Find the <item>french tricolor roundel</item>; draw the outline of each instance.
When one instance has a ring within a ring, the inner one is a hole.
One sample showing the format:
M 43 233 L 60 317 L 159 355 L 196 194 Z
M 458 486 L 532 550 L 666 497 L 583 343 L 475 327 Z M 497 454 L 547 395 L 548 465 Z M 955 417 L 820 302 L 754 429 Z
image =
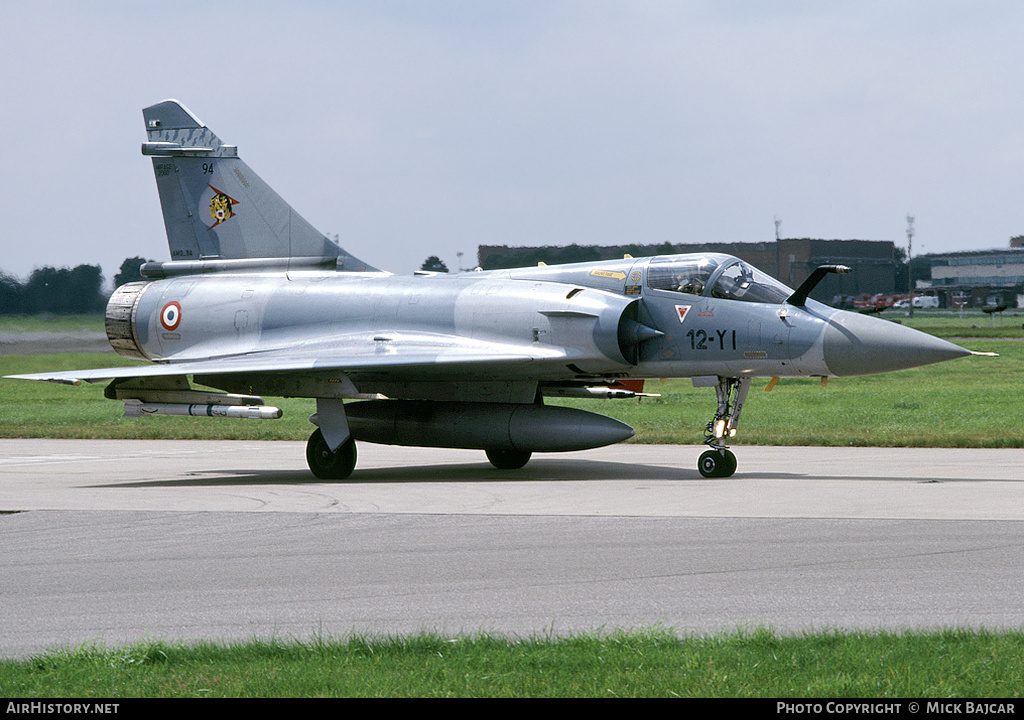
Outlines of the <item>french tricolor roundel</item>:
M 163 327 L 169 331 L 173 331 L 180 325 L 182 311 L 180 305 L 177 301 L 173 301 L 166 304 L 161 311 L 160 317 L 160 321 Z

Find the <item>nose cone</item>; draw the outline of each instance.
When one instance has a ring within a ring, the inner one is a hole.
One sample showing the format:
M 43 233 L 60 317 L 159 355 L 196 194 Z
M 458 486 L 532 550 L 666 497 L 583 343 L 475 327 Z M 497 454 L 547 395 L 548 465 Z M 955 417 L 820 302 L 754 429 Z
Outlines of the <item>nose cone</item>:
M 830 371 L 837 376 L 846 376 L 882 373 L 920 366 L 970 355 L 970 351 L 941 339 L 888 321 L 860 314 L 840 311 L 830 319 L 824 334 L 824 360 Z

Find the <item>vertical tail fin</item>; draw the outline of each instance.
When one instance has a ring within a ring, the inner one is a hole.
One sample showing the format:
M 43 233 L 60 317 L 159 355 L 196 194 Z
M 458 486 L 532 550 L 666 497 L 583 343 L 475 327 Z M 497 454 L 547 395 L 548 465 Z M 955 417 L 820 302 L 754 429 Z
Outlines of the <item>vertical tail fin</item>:
M 337 268 L 346 271 L 372 271 L 376 269 L 350 255 L 308 223 L 238 157 L 237 147 L 225 144 L 187 109 L 175 100 L 168 100 L 143 109 L 149 141 L 142 145 L 142 154 L 152 156 L 172 261 L 230 260 L 272 258 L 335 259 Z

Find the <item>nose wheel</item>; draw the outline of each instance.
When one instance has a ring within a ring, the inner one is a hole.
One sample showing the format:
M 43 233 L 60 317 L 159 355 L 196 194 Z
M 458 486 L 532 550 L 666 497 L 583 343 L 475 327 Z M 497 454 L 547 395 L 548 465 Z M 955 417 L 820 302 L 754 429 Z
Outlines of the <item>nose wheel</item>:
M 749 378 L 731 378 L 719 377 L 716 387 L 717 405 L 715 416 L 705 429 L 705 444 L 712 448 L 702 453 L 698 460 L 698 470 L 704 478 L 721 478 L 733 476 L 737 467 L 737 461 L 733 452 L 729 450 L 726 443 L 727 439 L 735 436 L 741 412 L 746 399 L 750 383 Z
M 704 478 L 720 478 L 729 477 L 734 474 L 737 466 L 737 460 L 734 453 L 727 448 L 708 450 L 702 453 L 698 461 L 698 470 Z

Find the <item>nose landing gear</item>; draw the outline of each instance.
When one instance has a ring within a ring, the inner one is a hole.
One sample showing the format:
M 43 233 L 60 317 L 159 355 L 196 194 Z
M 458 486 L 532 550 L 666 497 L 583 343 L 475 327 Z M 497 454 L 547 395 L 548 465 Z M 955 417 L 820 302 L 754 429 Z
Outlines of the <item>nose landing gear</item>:
M 727 448 L 726 439 L 735 436 L 741 412 L 749 390 L 750 378 L 729 378 L 719 377 L 716 387 L 717 409 L 713 419 L 705 428 L 705 444 L 712 448 L 702 453 L 698 461 L 698 470 L 704 478 L 722 478 L 732 476 L 737 468 L 736 456 Z
M 724 448 L 708 450 L 701 454 L 698 461 L 698 470 L 704 478 L 722 478 L 731 476 L 735 472 L 737 465 L 737 460 L 732 450 Z

